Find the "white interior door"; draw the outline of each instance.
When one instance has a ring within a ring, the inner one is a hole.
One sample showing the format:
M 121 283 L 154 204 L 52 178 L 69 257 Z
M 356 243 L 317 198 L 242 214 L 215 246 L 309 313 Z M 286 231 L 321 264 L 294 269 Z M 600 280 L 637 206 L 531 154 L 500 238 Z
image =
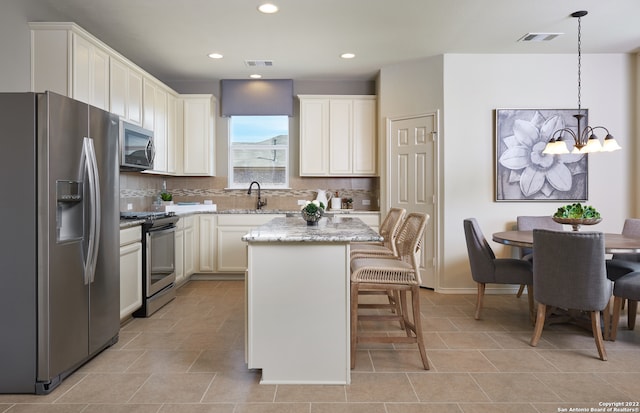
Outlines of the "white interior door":
M 438 218 L 437 213 L 437 175 L 436 150 L 438 131 L 438 117 L 436 113 L 410 117 L 396 118 L 388 120 L 389 146 L 389 176 L 387 192 L 389 196 L 388 206 L 405 208 L 407 213 L 414 212 L 427 213 L 430 217 L 425 233 L 421 255 L 422 286 L 430 288 L 436 288 L 436 273 L 437 263 L 435 258 L 437 246 L 436 239 Z

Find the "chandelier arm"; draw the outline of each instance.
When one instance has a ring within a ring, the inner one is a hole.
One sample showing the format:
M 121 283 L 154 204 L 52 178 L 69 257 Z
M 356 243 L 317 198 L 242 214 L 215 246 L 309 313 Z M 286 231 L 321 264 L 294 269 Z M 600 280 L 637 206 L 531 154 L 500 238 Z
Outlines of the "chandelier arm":
M 561 129 L 555 130 L 551 137 L 551 140 L 554 141 L 558 140 L 562 140 L 562 136 L 565 132 L 569 134 L 573 138 L 574 142 L 578 142 L 578 137 L 574 131 L 568 128 L 565 128 Z

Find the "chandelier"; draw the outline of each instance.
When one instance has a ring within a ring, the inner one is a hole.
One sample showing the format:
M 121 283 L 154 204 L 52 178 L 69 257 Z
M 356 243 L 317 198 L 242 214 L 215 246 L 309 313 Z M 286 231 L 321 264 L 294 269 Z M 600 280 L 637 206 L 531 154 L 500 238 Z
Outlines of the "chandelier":
M 581 108 L 581 18 L 587 15 L 588 11 L 576 11 L 570 15 L 578 20 L 578 113 L 573 115 L 577 120 L 577 133 L 569 128 L 565 128 L 554 131 L 543 152 L 546 154 L 565 154 L 569 153 L 566 143 L 563 140 L 565 134 L 570 135 L 574 140 L 572 153 L 577 154 L 603 151 L 608 152 L 617 150 L 621 148 L 606 127 L 600 126 L 592 127 L 588 125 L 582 125 L 582 122 L 585 117 Z M 606 134 L 602 144 L 595 133 L 598 130 L 603 130 Z

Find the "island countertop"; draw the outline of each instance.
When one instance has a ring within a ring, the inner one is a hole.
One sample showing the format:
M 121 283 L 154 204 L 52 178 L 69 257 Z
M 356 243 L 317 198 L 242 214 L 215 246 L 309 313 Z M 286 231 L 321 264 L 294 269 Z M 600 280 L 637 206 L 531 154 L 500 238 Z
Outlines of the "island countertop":
M 302 216 L 278 217 L 261 226 L 255 228 L 243 236 L 242 240 L 248 242 L 370 242 L 383 241 L 382 237 L 357 217 L 350 217 L 342 215 L 323 216 L 317 225 L 307 225 Z

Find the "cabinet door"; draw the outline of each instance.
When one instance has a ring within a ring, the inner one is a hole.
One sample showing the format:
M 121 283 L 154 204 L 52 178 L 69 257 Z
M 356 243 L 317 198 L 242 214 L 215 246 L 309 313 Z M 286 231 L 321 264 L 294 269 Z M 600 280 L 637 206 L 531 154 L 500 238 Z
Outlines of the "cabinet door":
M 200 222 L 199 227 L 199 265 L 198 272 L 205 273 L 211 273 L 216 271 L 216 265 L 215 263 L 216 259 L 215 240 L 216 234 L 215 226 L 216 228 L 215 215 L 202 215 L 198 218 Z
M 168 172 L 178 174 L 182 174 L 183 168 L 183 100 L 172 93 L 168 93 L 167 98 L 167 130 L 168 156 L 167 160 Z
M 329 99 L 308 99 L 300 98 L 300 176 L 320 176 L 328 174 L 329 143 Z
M 143 76 L 137 69 L 129 68 L 128 72 L 127 105 L 126 117 L 129 121 L 139 125 L 143 124 L 142 123 L 143 93 Z
M 142 306 L 142 245 L 140 241 L 135 243 L 120 247 L 120 319 L 127 317 Z
M 185 277 L 184 266 L 184 229 L 180 229 L 176 228 L 175 235 L 175 264 L 176 284 L 182 283 Z
M 119 116 L 124 119 L 127 119 L 127 108 L 128 86 L 128 68 L 125 63 L 113 57 L 110 62 L 110 74 L 111 78 L 110 85 L 110 107 L 109 111 Z
M 184 235 L 184 276 L 188 277 L 196 272 L 196 232 L 193 224 L 189 225 L 185 222 Z M 192 220 L 193 223 L 193 217 Z
M 218 251 L 217 270 L 220 272 L 245 272 L 247 268 L 247 243 L 241 240 L 242 236 L 248 233 L 251 227 L 243 226 L 225 226 L 223 227 L 219 225 L 217 229 L 217 243 Z
M 156 151 L 156 155 L 154 159 L 154 170 L 161 172 L 169 172 L 168 165 L 168 150 L 167 127 L 167 92 L 159 87 L 155 91 L 155 100 L 154 123 L 153 132 L 154 130 L 154 144 Z
M 353 157 L 352 145 L 353 123 L 352 125 L 353 113 L 353 100 L 332 99 L 330 103 L 330 109 L 329 146 L 330 150 L 329 163 L 329 174 L 334 175 L 348 175 L 352 173 L 352 155 Z
M 105 110 L 109 110 L 109 55 L 104 51 L 85 39 L 75 34 L 73 36 L 73 98 Z
M 143 80 L 143 115 L 142 124 L 145 129 L 153 130 L 154 128 L 155 100 L 156 96 L 156 87 L 154 83 L 150 80 L 145 77 Z
M 142 120 L 142 96 L 143 82 L 141 73 L 123 61 L 111 56 L 110 63 L 110 112 L 118 115 L 124 120 L 140 125 Z
M 375 175 L 376 173 L 376 110 L 376 100 L 359 100 L 355 99 L 353 103 L 353 139 L 352 143 L 353 153 L 353 163 L 352 171 L 354 175 Z
M 184 114 L 183 153 L 183 175 L 197 175 L 214 176 L 214 150 L 212 116 L 212 112 L 211 97 L 193 97 L 183 96 Z

